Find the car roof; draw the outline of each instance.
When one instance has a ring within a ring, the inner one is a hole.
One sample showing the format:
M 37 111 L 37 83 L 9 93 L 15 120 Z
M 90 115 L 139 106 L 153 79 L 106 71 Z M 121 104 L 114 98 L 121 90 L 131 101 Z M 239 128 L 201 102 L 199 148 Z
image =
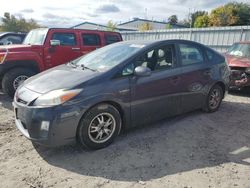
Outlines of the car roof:
M 57 30 L 63 30 L 70 31 L 74 30 L 87 31 L 93 31 L 97 32 L 110 33 L 119 34 L 120 36 L 120 33 L 119 32 L 111 31 L 100 30 L 96 30 L 92 29 L 94 30 L 88 29 L 82 29 L 68 28 L 48 28 L 47 29 L 52 30 L 52 29 Z M 37 28 L 38 29 L 45 29 L 47 28 Z
M 12 32 L 0 32 L 0 36 L 3 36 L 8 34 L 19 35 L 26 35 L 26 33 Z
M 168 40 L 135 40 L 123 41 L 122 43 L 132 44 L 145 45 L 154 45 L 158 43 L 159 44 L 167 42 L 174 43 L 180 42 L 191 43 L 204 46 L 204 45 L 193 41 L 180 39 L 170 39 Z
M 238 41 L 240 42 L 236 42 L 234 43 L 245 44 L 250 44 L 250 41 Z

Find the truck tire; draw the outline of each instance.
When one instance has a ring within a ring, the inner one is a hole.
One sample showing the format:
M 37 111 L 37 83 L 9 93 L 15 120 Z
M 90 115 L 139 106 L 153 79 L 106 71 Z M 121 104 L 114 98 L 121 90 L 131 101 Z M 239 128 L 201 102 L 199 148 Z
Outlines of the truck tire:
M 3 92 L 7 94 L 11 97 L 13 97 L 17 88 L 28 78 L 34 75 L 35 75 L 35 71 L 34 73 L 32 70 L 24 68 L 16 68 L 7 72 L 3 77 L 2 82 L 2 86 Z

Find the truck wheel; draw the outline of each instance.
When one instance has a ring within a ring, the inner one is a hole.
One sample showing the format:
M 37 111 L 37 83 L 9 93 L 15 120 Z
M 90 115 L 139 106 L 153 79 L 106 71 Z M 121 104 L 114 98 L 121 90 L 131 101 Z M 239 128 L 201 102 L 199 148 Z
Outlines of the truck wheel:
M 2 86 L 3 92 L 7 94 L 11 97 L 13 97 L 17 88 L 28 78 L 34 75 L 36 73 L 28 69 L 22 68 L 16 68 L 11 70 L 4 75 L 2 81 Z

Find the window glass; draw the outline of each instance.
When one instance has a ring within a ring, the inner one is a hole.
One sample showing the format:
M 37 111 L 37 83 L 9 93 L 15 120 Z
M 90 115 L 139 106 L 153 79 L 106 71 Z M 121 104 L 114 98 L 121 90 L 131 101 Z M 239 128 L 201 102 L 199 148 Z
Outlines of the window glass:
M 100 40 L 100 36 L 96 34 L 83 34 L 82 36 L 83 44 L 89 46 L 100 46 L 101 44 Z
M 217 54 L 217 53 L 210 50 L 206 50 L 207 57 L 209 61 L 209 62 L 214 63 L 220 63 L 225 62 L 225 60 L 223 56 L 219 54 Z
M 52 40 L 58 40 L 60 41 L 60 45 L 65 46 L 72 46 L 76 45 L 76 39 L 74 34 L 72 33 L 54 33 L 52 37 Z
M 122 76 L 127 76 L 133 74 L 135 68 L 133 63 L 130 64 L 124 68 L 122 72 Z
M 135 62 L 135 67 L 140 66 L 144 66 L 149 68 L 153 71 L 157 70 L 161 70 L 170 69 L 175 67 L 175 56 L 174 45 L 168 45 L 155 49 L 151 50 L 143 55 L 138 57 Z
M 179 45 L 180 49 L 182 65 L 188 65 L 192 64 L 201 63 L 204 61 L 202 54 L 199 49 L 194 46 L 186 44 L 181 44 Z
M 22 42 L 22 38 L 19 36 L 7 36 L 3 38 L 0 40 L 0 43 L 4 45 L 15 44 L 21 44 Z
M 120 40 L 120 38 L 116 35 L 111 35 L 105 34 L 105 41 L 106 45 L 111 44 L 117 42 L 121 41 Z

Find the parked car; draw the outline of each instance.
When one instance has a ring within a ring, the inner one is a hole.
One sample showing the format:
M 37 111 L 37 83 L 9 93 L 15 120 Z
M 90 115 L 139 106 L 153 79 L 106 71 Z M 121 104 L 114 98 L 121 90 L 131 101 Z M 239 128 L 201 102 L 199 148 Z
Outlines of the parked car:
M 26 33 L 22 33 L 8 32 L 1 32 L 0 35 L 0 45 L 4 45 L 17 44 L 22 44 L 23 41 L 26 35 Z
M 29 32 L 22 45 L 13 45 L 0 47 L 0 75 L 3 91 L 9 95 L 13 96 L 17 88 L 29 77 L 55 66 L 69 62 L 96 49 L 115 42 L 121 41 L 122 37 L 119 33 L 94 30 L 66 29 L 49 28 L 39 28 L 41 29 L 36 29 Z
M 15 121 L 17 128 L 30 140 L 48 146 L 59 146 L 77 140 L 82 146 L 92 149 L 97 149 L 105 147 L 112 143 L 121 130 L 190 111 L 198 109 L 202 109 L 208 112 L 215 112 L 219 107 L 228 87 L 230 72 L 224 57 L 210 48 L 194 42 L 182 40 L 168 40 L 155 42 L 141 41 L 120 42 L 92 52 L 68 64 L 62 65 L 46 71 L 28 79 L 18 89 L 14 97 Z
M 232 45 L 226 53 L 225 55 L 228 63 L 231 70 L 231 79 L 230 88 L 233 89 L 241 89 L 245 87 L 249 87 L 250 85 L 250 41 L 248 42 L 239 42 Z

